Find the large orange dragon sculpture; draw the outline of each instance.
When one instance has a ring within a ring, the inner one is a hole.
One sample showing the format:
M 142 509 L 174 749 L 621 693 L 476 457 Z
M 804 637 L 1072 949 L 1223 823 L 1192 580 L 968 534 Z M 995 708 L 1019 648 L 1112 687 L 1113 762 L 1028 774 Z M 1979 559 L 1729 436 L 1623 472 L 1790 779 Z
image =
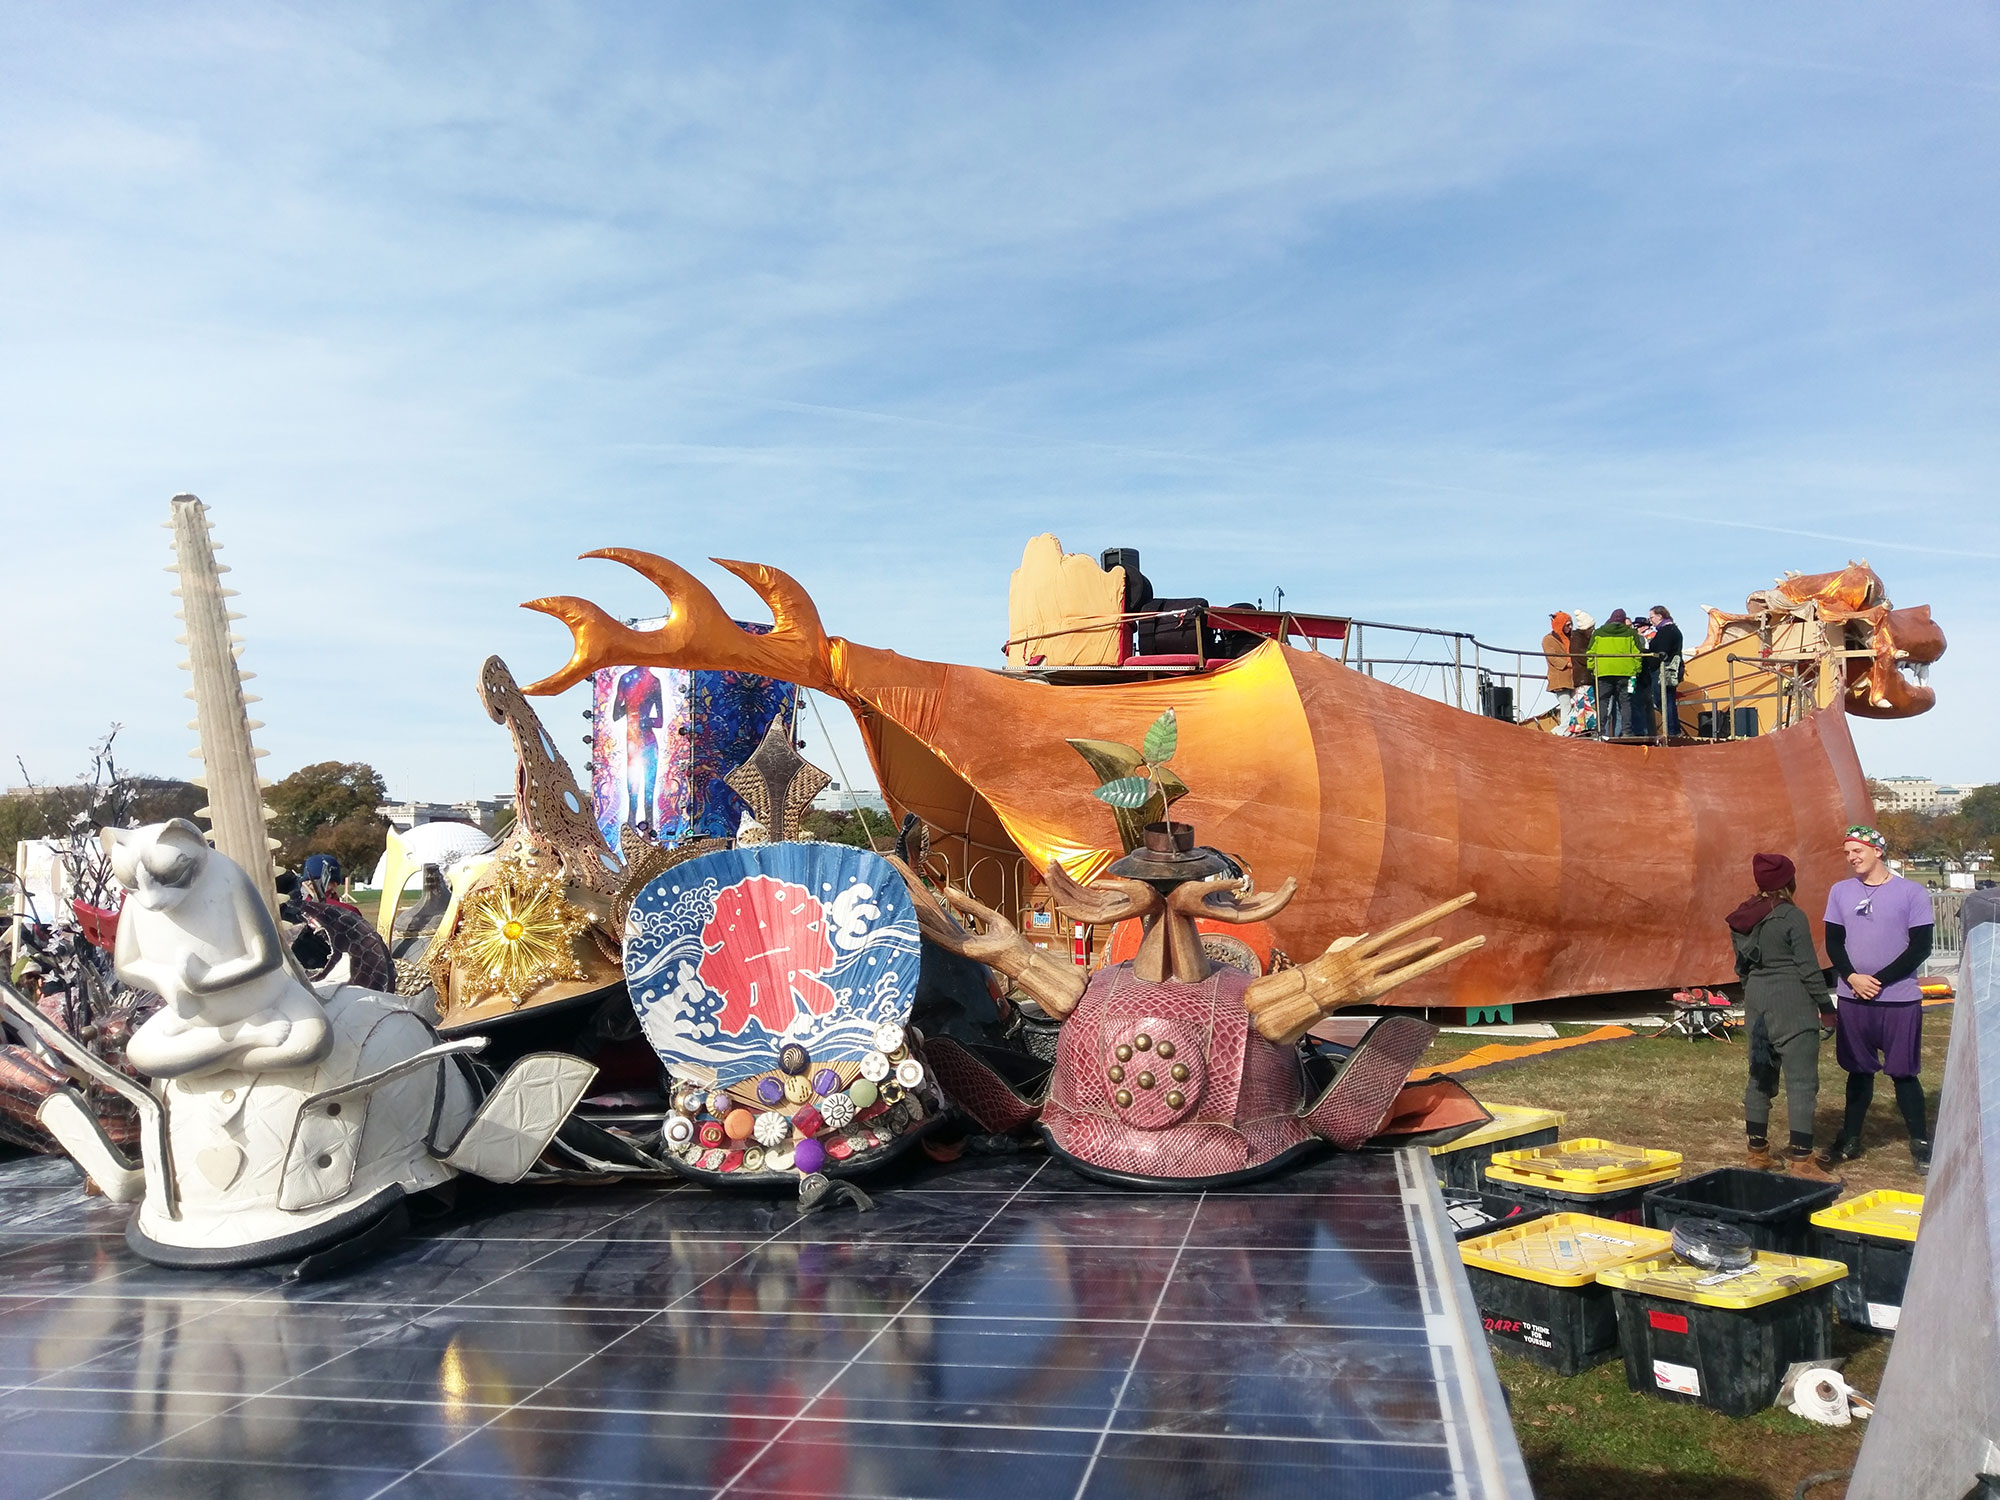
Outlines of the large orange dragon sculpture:
M 1054 861 L 1086 880 L 1119 852 L 1111 814 L 1066 738 L 1080 734 L 1136 744 L 1164 708 L 1176 708 L 1181 737 L 1175 767 L 1193 791 L 1176 808 L 1213 843 L 1245 857 L 1265 884 L 1296 877 L 1300 893 L 1274 925 L 1289 952 L 1318 953 L 1337 934 L 1380 929 L 1469 889 L 1479 891 L 1484 949 L 1394 994 L 1396 1004 L 1476 1006 L 1733 978 L 1723 916 L 1743 898 L 1753 852 L 1787 851 L 1801 870 L 1801 905 L 1814 914 L 1842 874 L 1839 831 L 1872 811 L 1844 713 L 1903 716 L 1929 707 L 1929 690 L 1904 681 L 1898 662 L 1935 660 L 1944 642 L 1925 610 L 1891 610 L 1867 568 L 1783 581 L 1739 615 L 1712 613 L 1709 641 L 1689 662 L 1690 677 L 1730 656 L 1729 672 L 1756 676 L 1746 657 L 1763 652 L 1765 676 L 1797 680 L 1795 637 L 1832 631 L 1845 676 L 1774 732 L 1736 741 L 1670 747 L 1618 745 L 1539 734 L 1409 693 L 1320 655 L 1272 642 L 1199 677 L 1062 686 L 995 671 L 915 659 L 827 635 L 814 602 L 792 577 L 764 565 L 716 560 L 765 599 L 775 626 L 759 636 L 735 625 L 709 590 L 678 564 L 641 551 L 612 548 L 587 554 L 631 566 L 666 594 L 672 613 L 660 628 L 636 631 L 581 598 L 547 597 L 526 605 L 564 620 L 575 638 L 570 663 L 526 691 L 560 693 L 600 667 L 639 666 L 758 672 L 840 697 L 853 710 L 891 809 L 921 815 L 951 858 L 953 878 L 1000 905 L 991 877 L 1021 856 L 1032 871 Z M 1450 918 L 1438 933 L 1447 942 L 1471 935 L 1470 917 Z

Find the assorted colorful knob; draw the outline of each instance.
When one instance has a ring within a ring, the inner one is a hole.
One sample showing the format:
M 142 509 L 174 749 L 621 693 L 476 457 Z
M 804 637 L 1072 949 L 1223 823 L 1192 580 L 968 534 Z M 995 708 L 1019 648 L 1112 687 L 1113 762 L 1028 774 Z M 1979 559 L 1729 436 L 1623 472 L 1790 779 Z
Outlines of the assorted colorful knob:
M 813 1075 L 813 1088 L 819 1095 L 826 1096 L 839 1091 L 842 1085 L 838 1074 L 832 1068 L 823 1068 Z
M 766 1168 L 766 1156 L 762 1147 L 750 1146 L 742 1153 L 741 1166 L 745 1172 L 759 1172 Z
M 725 1116 L 736 1107 L 732 1098 L 726 1090 L 716 1089 L 707 1094 L 706 1107 L 707 1112 L 720 1117 Z
M 810 1056 L 805 1047 L 796 1043 L 788 1043 L 781 1048 L 779 1054 L 779 1067 L 785 1074 L 797 1076 L 806 1074 L 810 1066 Z
M 887 1079 L 893 1070 L 894 1065 L 883 1051 L 874 1051 L 865 1055 L 860 1064 L 861 1077 L 872 1082 L 879 1083 Z
M 741 1107 L 730 1110 L 721 1123 L 728 1140 L 740 1142 L 750 1138 L 754 1128 L 754 1117 L 750 1111 Z
M 721 1147 L 727 1138 L 723 1125 L 720 1121 L 709 1120 L 704 1122 L 699 1126 L 698 1138 L 703 1147 L 714 1148 Z
M 810 1105 L 796 1111 L 792 1118 L 793 1129 L 802 1137 L 810 1137 L 818 1135 L 825 1127 L 825 1122 L 819 1109 Z
M 767 1105 L 774 1106 L 785 1101 L 785 1089 L 784 1082 L 774 1076 L 767 1076 L 759 1081 L 756 1091 L 760 1101 Z
M 904 1028 L 896 1022 L 888 1021 L 880 1024 L 875 1030 L 873 1039 L 876 1050 L 884 1054 L 892 1054 L 901 1048 L 905 1042 Z
M 685 1148 L 695 1140 L 695 1124 L 686 1114 L 674 1113 L 668 1116 L 663 1127 L 663 1135 L 667 1145 L 673 1149 Z
M 816 1097 L 811 1081 L 803 1076 L 790 1076 L 785 1079 L 783 1091 L 787 1102 L 796 1105 L 806 1104 Z
M 785 1115 L 772 1110 L 757 1115 L 753 1125 L 754 1138 L 764 1147 L 778 1147 L 790 1137 L 792 1127 L 791 1120 Z
M 799 1172 L 807 1175 L 821 1171 L 827 1162 L 827 1151 L 817 1140 L 806 1139 L 798 1142 L 793 1151 L 793 1166 Z
M 819 1107 L 819 1111 L 826 1124 L 836 1130 L 843 1128 L 851 1122 L 857 1112 L 856 1105 L 847 1094 L 830 1094 L 824 1098 Z
M 905 1089 L 910 1090 L 917 1088 L 924 1082 L 925 1072 L 922 1064 L 912 1058 L 906 1058 L 896 1066 L 895 1075 L 897 1083 Z
M 864 1110 L 875 1104 L 880 1094 L 876 1083 L 865 1077 L 850 1085 L 846 1096 L 860 1109 Z

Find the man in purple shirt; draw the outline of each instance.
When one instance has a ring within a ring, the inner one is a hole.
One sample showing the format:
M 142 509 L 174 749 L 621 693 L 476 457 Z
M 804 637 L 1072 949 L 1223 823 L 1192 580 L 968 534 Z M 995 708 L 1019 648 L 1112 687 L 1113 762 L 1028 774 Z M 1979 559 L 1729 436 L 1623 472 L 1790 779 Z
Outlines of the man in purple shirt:
M 1842 850 L 1854 875 L 1831 888 L 1825 915 L 1826 946 L 1838 979 L 1837 1058 L 1848 1075 L 1844 1124 L 1839 1136 L 1818 1159 L 1824 1168 L 1862 1156 L 1861 1132 L 1873 1096 L 1875 1073 L 1886 1070 L 1892 1079 L 1899 1109 L 1909 1130 L 1911 1155 L 1920 1172 L 1927 1172 L 1931 1155 L 1924 1093 L 1918 1077 L 1921 1059 L 1921 995 L 1918 975 L 1931 950 L 1934 915 L 1928 891 L 1888 868 L 1884 835 L 1872 827 L 1858 824 L 1847 829 Z

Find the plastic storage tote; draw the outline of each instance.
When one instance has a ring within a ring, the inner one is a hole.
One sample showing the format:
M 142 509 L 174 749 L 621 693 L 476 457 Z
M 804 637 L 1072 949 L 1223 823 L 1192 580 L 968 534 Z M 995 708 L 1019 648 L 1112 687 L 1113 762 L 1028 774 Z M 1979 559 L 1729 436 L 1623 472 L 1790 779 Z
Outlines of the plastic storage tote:
M 1835 1261 L 1758 1251 L 1755 1262 L 1740 1270 L 1719 1272 L 1688 1264 L 1669 1254 L 1605 1269 L 1598 1280 L 1614 1292 L 1617 1329 L 1629 1388 L 1684 1403 L 1699 1404 L 1732 1416 L 1748 1416 L 1772 1404 L 1793 1361 L 1823 1361 L 1832 1355 L 1832 1284 L 1847 1275 L 1847 1267 Z
M 1670 1247 L 1671 1235 L 1639 1226 L 1573 1213 L 1558 1213 L 1460 1242 L 1460 1253 L 1487 1335 L 1505 1350 L 1569 1376 L 1611 1358 L 1619 1348 L 1612 1293 L 1597 1281 L 1599 1271 L 1636 1259 L 1658 1256 Z
M 1830 1205 L 1843 1189 L 1839 1182 L 1809 1182 L 1774 1173 L 1730 1167 L 1651 1189 L 1644 1194 L 1645 1222 L 1655 1228 L 1670 1230 L 1682 1219 L 1699 1218 L 1727 1223 L 1744 1231 L 1755 1249 L 1803 1256 L 1814 1251 L 1813 1213 Z
M 1563 1111 L 1495 1104 L 1486 1106 L 1493 1117 L 1490 1123 L 1445 1145 L 1429 1148 L 1442 1185 L 1479 1192 L 1484 1186 L 1483 1171 L 1497 1151 L 1523 1149 L 1554 1143 L 1567 1115 Z
M 1924 1200 L 1922 1195 L 1880 1189 L 1813 1214 L 1816 1254 L 1847 1265 L 1850 1275 L 1836 1284 L 1834 1303 L 1838 1318 L 1849 1326 L 1891 1332 L 1897 1328 Z
M 1522 1150 L 1496 1152 L 1484 1175 L 1488 1183 L 1500 1191 L 1549 1205 L 1552 1210 L 1584 1213 L 1638 1224 L 1642 1222 L 1644 1190 L 1677 1178 L 1683 1158 L 1679 1153 L 1625 1145 L 1588 1137 Z
M 1496 1229 L 1517 1227 L 1551 1212 L 1545 1204 L 1532 1204 L 1523 1199 L 1508 1195 L 1445 1187 L 1442 1191 L 1448 1217 L 1453 1225 L 1455 1240 L 1460 1241 L 1486 1234 Z

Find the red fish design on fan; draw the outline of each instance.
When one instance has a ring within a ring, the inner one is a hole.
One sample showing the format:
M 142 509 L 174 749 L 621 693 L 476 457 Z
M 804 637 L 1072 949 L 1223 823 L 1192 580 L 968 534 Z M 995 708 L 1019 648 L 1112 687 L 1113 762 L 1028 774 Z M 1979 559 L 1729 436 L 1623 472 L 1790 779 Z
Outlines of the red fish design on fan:
M 739 1037 L 753 1019 L 771 1034 L 783 1034 L 797 1018 L 800 1007 L 813 1016 L 823 1016 L 834 1007 L 836 995 L 819 977 L 835 965 L 836 957 L 827 935 L 823 904 L 803 886 L 757 875 L 722 890 L 701 937 L 705 955 L 698 970 L 703 985 L 724 999 L 715 1021 L 722 1033 Z

